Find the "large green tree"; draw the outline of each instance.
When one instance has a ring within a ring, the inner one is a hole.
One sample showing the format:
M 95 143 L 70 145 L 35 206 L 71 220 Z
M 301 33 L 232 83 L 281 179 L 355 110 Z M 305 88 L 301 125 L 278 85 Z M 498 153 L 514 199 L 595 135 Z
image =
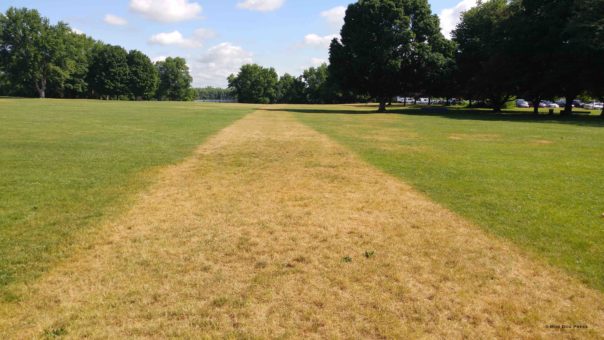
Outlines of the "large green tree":
M 557 48 L 556 69 L 557 83 L 561 88 L 567 100 L 567 105 L 563 113 L 572 114 L 572 100 L 585 91 L 600 97 L 604 97 L 604 87 L 603 83 L 604 71 L 604 0 L 552 0 L 564 13 L 570 13 L 560 40 L 561 44 Z
M 368 94 L 380 103 L 379 111 L 384 113 L 388 101 L 399 92 L 402 57 L 407 46 L 404 42 L 412 38 L 409 28 L 411 23 L 409 16 L 405 15 L 399 0 L 359 0 L 347 8 L 340 40 L 334 39 L 330 47 L 330 71 L 334 78 L 338 80 L 342 88 L 360 94 Z
M 52 96 L 72 98 L 87 98 L 89 95 L 88 74 L 93 53 L 96 47 L 101 45 L 101 43 L 83 34 L 79 34 L 72 32 L 68 36 L 69 43 L 66 46 L 69 57 L 65 63 L 64 68 L 68 74 L 67 78 L 62 79 L 63 81 L 59 83 L 53 83 L 52 89 L 53 91 Z
M 125 49 L 119 46 L 105 45 L 101 45 L 97 47 L 93 53 L 88 76 L 89 84 L 94 96 L 108 99 L 113 98 L 117 99 L 121 97 L 129 95 L 129 80 L 128 53 Z
M 322 64 L 322 65 L 304 70 L 302 77 L 306 85 L 306 94 L 307 102 L 313 104 L 322 104 L 334 102 L 334 92 L 329 81 L 329 73 L 327 64 Z
M 24 8 L 19 9 L 11 7 L 4 14 L 0 14 L 0 59 L 2 69 L 16 94 L 27 95 L 34 91 L 39 97 L 44 98 L 49 84 L 53 79 L 60 83 L 70 76 L 66 66 L 71 56 L 66 46 L 69 42 L 70 28 L 62 22 L 54 26 L 50 24 L 48 19 L 41 17 L 38 11 Z
M 538 113 L 540 101 L 558 95 L 559 89 L 555 76 L 557 71 L 556 55 L 560 47 L 562 33 L 571 12 L 564 9 L 554 0 L 514 0 L 508 9 L 511 13 L 507 21 L 504 25 L 504 33 L 507 39 L 502 40 L 503 48 L 509 52 L 514 63 L 514 68 L 510 70 L 509 77 L 513 78 L 517 86 L 517 95 L 524 97 L 533 103 L 534 112 Z
M 185 59 L 179 57 L 173 58 L 169 57 L 164 61 L 157 62 L 156 66 L 159 73 L 159 87 L 157 93 L 158 100 L 185 101 L 193 100 L 195 96 L 195 92 L 192 88 L 192 79 Z
M 487 101 L 495 111 L 500 111 L 505 104 L 516 93 L 515 80 L 513 76 L 516 66 L 510 52 L 507 48 L 505 26 L 510 14 L 507 0 L 493 0 L 482 3 L 463 14 L 461 22 L 453 33 L 454 39 L 458 46 L 457 64 L 460 77 L 463 81 L 463 85 L 467 97 Z
M 128 53 L 127 59 L 129 71 L 129 89 L 135 99 L 139 100 L 142 99 L 149 99 L 154 97 L 159 84 L 159 77 L 157 69 L 148 56 L 141 52 L 136 50 L 133 50 Z
M 402 93 L 425 93 L 442 89 L 443 68 L 450 66 L 455 46 L 445 39 L 440 31 L 439 19 L 432 12 L 427 0 L 360 0 L 348 7 L 340 40 L 333 40 L 330 49 L 330 73 L 334 79 L 338 79 L 342 91 L 350 90 L 359 95 L 368 94 L 380 103 L 379 111 L 383 112 L 391 98 Z
M 277 86 L 277 102 L 287 104 L 301 104 L 307 101 L 305 92 L 306 88 L 304 81 L 299 77 L 295 77 L 287 73 L 280 77 Z
M 259 103 L 264 104 L 275 103 L 278 97 L 277 88 L 278 80 L 278 76 L 276 72 L 273 68 L 265 68 L 256 64 L 248 64 L 242 66 L 237 75 L 231 75 L 228 79 L 229 87 L 233 89 L 237 95 L 239 102 L 246 103 Z
M 451 74 L 451 69 L 454 62 L 455 44 L 442 35 L 438 16 L 433 14 L 429 4 L 426 0 L 398 0 L 401 8 L 409 23 L 408 32 L 401 44 L 401 51 L 400 94 L 409 95 L 424 95 L 431 96 L 448 94 L 450 83 L 446 80 Z

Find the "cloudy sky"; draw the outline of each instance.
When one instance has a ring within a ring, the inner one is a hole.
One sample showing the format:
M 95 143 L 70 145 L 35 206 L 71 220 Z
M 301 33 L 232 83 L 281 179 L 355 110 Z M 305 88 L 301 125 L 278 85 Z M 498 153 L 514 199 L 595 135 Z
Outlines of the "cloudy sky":
M 329 41 L 338 36 L 346 6 L 351 0 L 101 0 L 1 0 L 0 10 L 4 12 L 10 6 L 35 8 L 54 22 L 61 20 L 70 24 L 73 29 L 105 42 L 143 51 L 156 61 L 169 56 L 180 56 L 186 58 L 194 78 L 194 86 L 226 86 L 226 76 L 236 71 L 243 64 L 253 62 L 266 66 L 274 66 L 281 75 L 286 72 L 296 75 L 309 66 L 315 66 L 327 60 Z M 429 0 L 434 13 L 440 14 L 445 35 L 454 27 L 461 13 L 474 5 L 477 0 Z

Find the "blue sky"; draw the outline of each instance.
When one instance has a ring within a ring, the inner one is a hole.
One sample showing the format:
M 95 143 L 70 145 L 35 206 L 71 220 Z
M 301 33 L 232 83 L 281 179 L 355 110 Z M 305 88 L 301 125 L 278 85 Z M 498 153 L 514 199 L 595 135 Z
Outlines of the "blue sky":
M 180 56 L 186 58 L 194 78 L 194 86 L 225 86 L 228 74 L 235 72 L 244 63 L 255 62 L 265 66 L 275 67 L 280 74 L 287 72 L 298 76 L 305 68 L 317 65 L 327 59 L 328 42 L 339 33 L 343 9 L 351 0 L 331 0 L 100 0 L 3 0 L 0 4 L 0 10 L 4 12 L 10 6 L 34 8 L 54 22 L 61 20 L 70 24 L 73 29 L 108 43 L 143 51 L 155 60 L 168 56 Z M 472 6 L 476 0 L 430 0 L 434 12 L 442 16 L 444 26 L 452 26 L 461 11 Z

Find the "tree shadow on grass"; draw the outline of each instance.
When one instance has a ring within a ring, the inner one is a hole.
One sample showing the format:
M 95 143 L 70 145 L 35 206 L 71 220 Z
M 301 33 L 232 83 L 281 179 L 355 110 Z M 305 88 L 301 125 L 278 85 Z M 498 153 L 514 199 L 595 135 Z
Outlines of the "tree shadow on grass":
M 497 113 L 487 109 L 472 109 L 459 107 L 406 107 L 396 106 L 388 109 L 387 114 L 426 116 L 431 116 L 459 120 L 493 121 L 506 122 L 543 123 L 570 124 L 571 125 L 595 127 L 604 127 L 604 117 L 589 115 L 578 111 L 571 116 L 565 116 L 544 114 L 536 115 L 531 113 L 508 110 Z M 368 115 L 377 114 L 375 107 L 367 105 L 345 105 L 331 108 L 289 108 L 269 109 L 269 111 L 283 111 L 295 113 L 310 114 L 361 115 Z M 346 106 L 358 108 L 360 109 L 346 109 Z

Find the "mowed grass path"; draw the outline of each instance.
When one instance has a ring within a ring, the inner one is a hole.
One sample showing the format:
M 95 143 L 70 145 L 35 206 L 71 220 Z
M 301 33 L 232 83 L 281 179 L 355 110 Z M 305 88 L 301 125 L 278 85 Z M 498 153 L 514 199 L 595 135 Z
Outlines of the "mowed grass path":
M 604 119 L 593 117 L 562 119 L 543 117 L 493 115 L 489 113 L 470 114 L 461 112 L 425 114 L 416 110 L 398 111 L 406 114 L 370 114 L 376 108 L 360 105 L 312 107 L 289 108 L 301 121 L 333 138 L 356 152 L 364 159 L 389 173 L 401 178 L 432 198 L 473 221 L 488 231 L 511 240 L 534 254 L 573 273 L 593 287 L 604 290 L 604 156 Z
M 147 184 L 155 168 L 174 163 L 191 153 L 205 138 L 252 111 L 251 106 L 184 103 L 153 103 L 47 100 L 0 99 L 0 293 L 5 293 L 6 284 L 16 281 L 25 281 L 45 271 L 57 259 L 69 254 L 66 248 L 80 232 L 117 211 L 128 198 Z

